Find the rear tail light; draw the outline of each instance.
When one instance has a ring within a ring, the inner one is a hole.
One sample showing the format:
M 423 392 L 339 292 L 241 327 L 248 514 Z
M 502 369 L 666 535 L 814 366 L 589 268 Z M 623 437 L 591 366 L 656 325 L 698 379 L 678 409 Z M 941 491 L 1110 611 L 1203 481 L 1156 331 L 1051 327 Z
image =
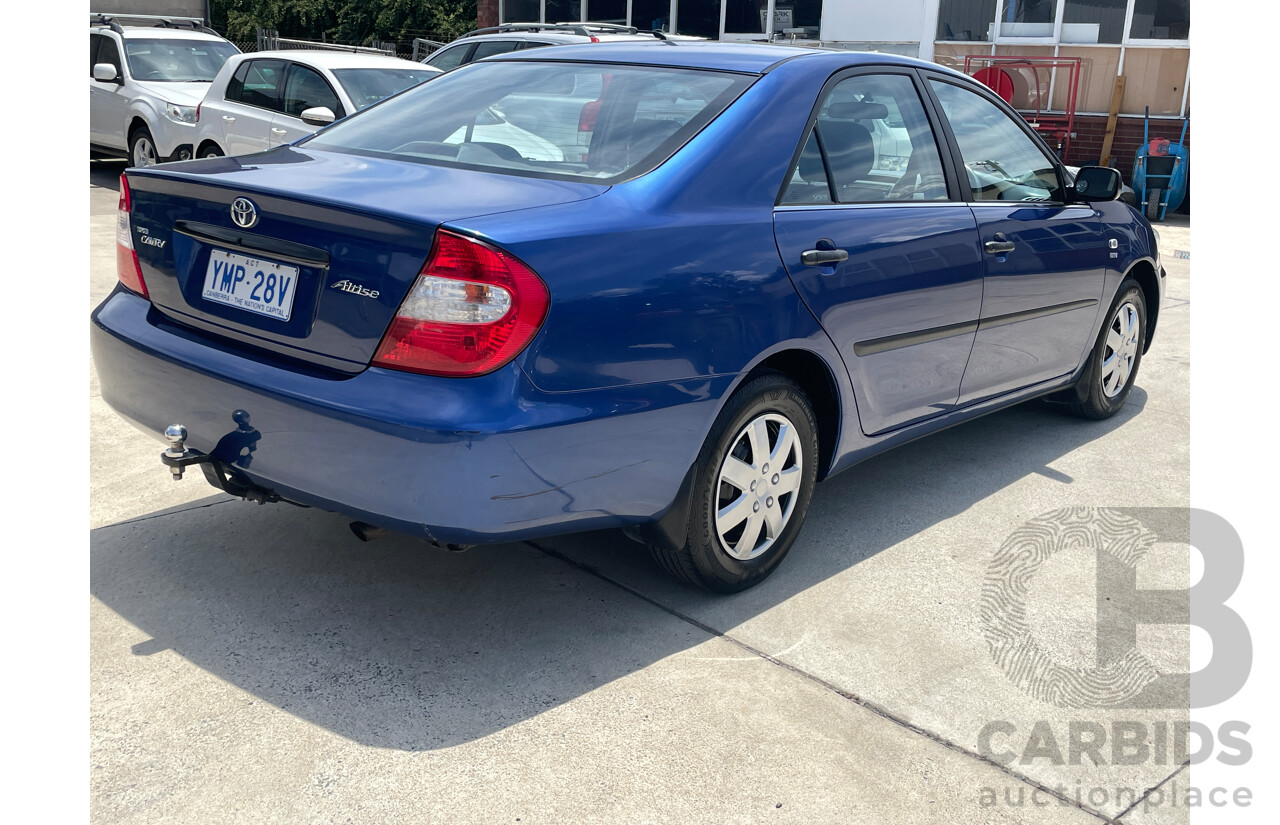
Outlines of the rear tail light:
M 195 121 L 198 123 L 200 120 L 202 102 L 197 104 L 195 112 Z
M 144 297 L 149 297 L 143 278 L 137 254 L 133 244 L 130 213 L 131 207 L 131 197 L 126 174 L 120 176 L 116 241 L 117 251 L 117 273 L 119 281 L 128 289 Z
M 431 253 L 380 344 L 371 363 L 375 366 L 441 376 L 474 376 L 489 373 L 508 363 L 528 345 L 542 324 L 549 306 L 549 292 L 540 277 L 515 257 L 486 243 L 442 230 L 437 232 Z

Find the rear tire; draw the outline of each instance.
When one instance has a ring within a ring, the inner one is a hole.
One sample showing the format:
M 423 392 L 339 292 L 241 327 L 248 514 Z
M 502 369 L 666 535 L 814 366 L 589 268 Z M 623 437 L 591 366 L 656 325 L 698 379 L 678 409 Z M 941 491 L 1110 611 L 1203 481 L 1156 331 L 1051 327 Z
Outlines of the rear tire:
M 214 144 L 210 144 L 201 150 L 199 157 L 203 159 L 208 158 L 222 157 L 225 155 L 218 146 Z
M 771 373 L 749 380 L 733 395 L 714 423 L 694 468 L 691 506 L 684 546 L 674 550 L 652 542 L 649 547 L 656 561 L 674 577 L 708 590 L 724 593 L 740 592 L 761 582 L 779 565 L 798 537 L 816 482 L 818 457 L 817 422 L 811 404 L 799 386 L 782 374 Z
M 1122 408 L 1134 384 L 1141 360 L 1146 334 L 1146 311 L 1144 295 L 1140 285 L 1129 277 L 1122 283 L 1093 349 L 1090 364 L 1083 379 L 1089 382 L 1088 393 L 1082 402 L 1066 405 L 1073 414 L 1090 419 L 1099 420 L 1109 418 Z
M 1159 189 L 1148 190 L 1148 200 L 1146 206 L 1146 216 L 1150 222 L 1154 222 L 1159 220 L 1160 208 L 1160 202 L 1163 195 L 1163 190 Z

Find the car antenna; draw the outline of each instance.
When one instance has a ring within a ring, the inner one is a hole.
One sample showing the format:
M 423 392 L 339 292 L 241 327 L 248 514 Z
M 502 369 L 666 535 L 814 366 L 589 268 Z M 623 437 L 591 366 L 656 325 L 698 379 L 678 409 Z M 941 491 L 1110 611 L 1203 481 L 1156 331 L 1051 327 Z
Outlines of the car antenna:
M 659 40 L 670 44 L 675 46 L 675 43 L 669 40 L 665 34 L 659 30 L 655 29 L 650 32 L 654 36 Z

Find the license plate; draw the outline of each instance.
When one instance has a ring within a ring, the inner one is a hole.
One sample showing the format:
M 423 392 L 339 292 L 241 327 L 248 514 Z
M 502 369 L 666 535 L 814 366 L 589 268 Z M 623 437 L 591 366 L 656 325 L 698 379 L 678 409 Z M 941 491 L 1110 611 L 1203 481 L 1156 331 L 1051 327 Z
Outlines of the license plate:
M 286 321 L 290 320 L 299 274 L 299 267 L 249 257 L 220 250 L 212 250 L 202 293 L 204 299 Z

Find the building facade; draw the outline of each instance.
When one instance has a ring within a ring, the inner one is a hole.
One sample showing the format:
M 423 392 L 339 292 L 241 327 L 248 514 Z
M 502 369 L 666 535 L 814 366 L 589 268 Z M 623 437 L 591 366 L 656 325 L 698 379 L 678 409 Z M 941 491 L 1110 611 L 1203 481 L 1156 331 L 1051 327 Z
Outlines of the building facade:
M 1116 91 L 1118 117 L 1111 150 L 1112 164 L 1128 175 L 1143 134 L 1143 111 L 1150 109 L 1152 135 L 1177 139 L 1189 110 L 1190 49 L 1189 0 L 900 0 L 890 3 L 879 0 L 480 0 L 480 25 L 502 22 L 610 22 L 723 40 L 783 41 L 806 45 L 880 51 L 919 57 L 961 70 L 970 55 L 970 72 L 986 64 L 977 58 L 1005 56 L 1079 58 L 1075 126 L 1065 160 L 1079 164 L 1099 161 L 1108 117 Z M 1070 85 L 1067 71 L 1056 69 L 1036 75 L 1015 74 L 1012 104 L 1021 110 L 1062 111 L 1067 105 Z

